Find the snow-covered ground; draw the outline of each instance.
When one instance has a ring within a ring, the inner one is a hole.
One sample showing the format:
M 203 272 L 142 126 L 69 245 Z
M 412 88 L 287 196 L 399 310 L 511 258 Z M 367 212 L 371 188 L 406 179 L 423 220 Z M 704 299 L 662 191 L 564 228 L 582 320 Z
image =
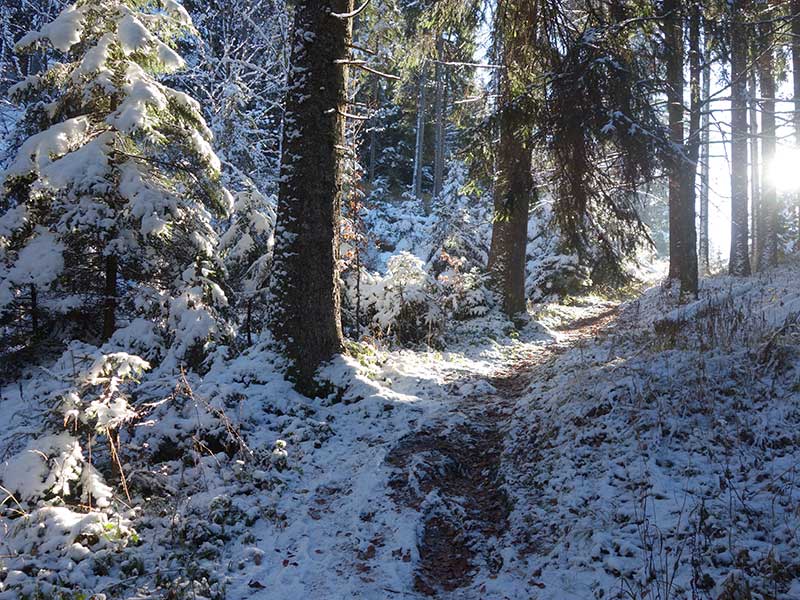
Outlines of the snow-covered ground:
M 91 533 L 75 508 L 41 513 L 6 498 L 0 529 L 0 598 L 57 597 L 58 588 L 113 598 L 368 599 L 428 597 L 469 599 L 718 598 L 731 575 L 749 583 L 753 598 L 800 599 L 800 491 L 797 487 L 800 410 L 799 265 L 795 262 L 756 279 L 739 280 L 722 277 L 705 280 L 699 301 L 682 307 L 659 285 L 621 306 L 603 299 L 540 308 L 540 319 L 519 330 L 497 318 L 466 322 L 450 332 L 446 351 L 390 351 L 357 344 L 327 374 L 346 391 L 322 401 L 303 398 L 280 377 L 281 361 L 261 343 L 233 362 L 220 359 L 203 378 L 164 371 L 147 375 L 131 397 L 140 419 L 119 437 L 120 457 L 132 501 L 116 486 L 114 520 L 100 518 Z M 67 356 L 60 363 L 0 391 L 0 407 L 9 425 L 0 432 L 0 461 L 16 456 L 43 429 L 57 385 L 73 371 Z M 97 448 L 98 466 L 108 452 Z M 106 479 L 121 483 L 111 468 Z

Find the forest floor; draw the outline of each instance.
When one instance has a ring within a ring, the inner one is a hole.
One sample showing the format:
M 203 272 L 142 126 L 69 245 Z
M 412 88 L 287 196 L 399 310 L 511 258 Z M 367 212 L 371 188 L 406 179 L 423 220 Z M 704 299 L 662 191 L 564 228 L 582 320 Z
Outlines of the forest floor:
M 17 598 L 26 581 L 58 581 L 60 585 L 117 598 L 339 599 L 582 600 L 617 598 L 728 600 L 726 586 L 749 587 L 752 599 L 796 600 L 800 597 L 800 291 L 797 261 L 754 279 L 706 278 L 698 300 L 683 304 L 658 284 L 622 302 L 593 297 L 539 307 L 525 326 L 517 328 L 494 315 L 454 327 L 445 350 L 385 350 L 359 343 L 326 373 L 347 391 L 336 402 L 299 397 L 279 375 L 280 363 L 261 345 L 231 363 L 222 363 L 157 404 L 146 423 L 121 442 L 134 507 L 128 517 L 139 538 L 119 554 L 86 559 L 58 551 L 58 544 L 25 546 L 22 534 L 0 528 L 0 599 Z M 11 422 L 0 446 L 7 453 L 32 426 L 29 406 L 40 383 L 33 379 L 1 390 Z M 275 439 L 287 441 L 285 463 L 270 458 Z

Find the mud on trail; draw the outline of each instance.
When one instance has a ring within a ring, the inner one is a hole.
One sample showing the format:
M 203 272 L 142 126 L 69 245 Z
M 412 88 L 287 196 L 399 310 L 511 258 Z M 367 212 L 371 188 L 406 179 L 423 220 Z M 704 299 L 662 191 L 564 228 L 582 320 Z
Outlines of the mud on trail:
M 417 547 L 419 559 L 415 572 L 414 590 L 424 595 L 433 596 L 468 586 L 482 570 L 492 575 L 498 573 L 503 566 L 501 540 L 507 528 L 512 505 L 504 489 L 502 466 L 505 436 L 517 398 L 525 393 L 538 371 L 568 349 L 602 335 L 618 315 L 618 305 L 608 303 L 597 313 L 558 327 L 558 338 L 550 343 L 532 345 L 524 357 L 505 367 L 488 380 L 496 393 L 465 398 L 456 408 L 464 417 L 457 425 L 446 417 L 402 438 L 389 453 L 386 460 L 395 470 L 388 484 L 395 502 L 419 511 L 423 516 Z

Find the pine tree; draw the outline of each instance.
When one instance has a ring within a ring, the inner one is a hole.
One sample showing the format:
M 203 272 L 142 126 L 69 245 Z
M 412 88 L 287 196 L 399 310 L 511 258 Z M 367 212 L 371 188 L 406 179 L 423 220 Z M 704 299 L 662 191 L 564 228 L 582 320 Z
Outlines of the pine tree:
M 680 281 L 681 293 L 697 294 L 698 274 L 696 240 L 694 217 L 694 188 L 697 161 L 694 152 L 691 126 L 687 136 L 684 130 L 684 51 L 683 28 L 686 4 L 683 0 L 665 0 L 663 7 L 664 38 L 666 53 L 666 80 L 670 139 L 675 148 L 669 160 L 670 252 L 669 277 Z M 691 120 L 698 113 L 691 111 Z
M 510 316 L 526 310 L 525 281 L 525 266 L 529 207 L 534 194 L 531 159 L 530 131 L 525 120 L 521 102 L 526 95 L 530 64 L 531 43 L 535 35 L 529 30 L 538 21 L 537 7 L 509 1 L 501 4 L 498 9 L 495 33 L 498 54 L 504 69 L 499 82 L 500 105 L 498 111 L 500 141 L 497 151 L 497 175 L 494 191 L 494 220 L 488 266 L 493 286 L 502 298 L 503 311 Z
M 755 270 L 760 271 L 777 264 L 778 256 L 778 241 L 779 211 L 777 190 L 774 178 L 769 176 L 768 172 L 773 166 L 776 154 L 777 138 L 776 107 L 775 93 L 776 89 L 775 74 L 774 37 L 773 24 L 768 20 L 763 20 L 759 25 L 759 54 L 756 62 L 762 99 L 761 106 L 762 138 L 762 191 L 758 208 L 756 247 L 755 256 Z M 768 13 L 762 13 L 763 17 Z
M 341 303 L 338 272 L 340 215 L 342 200 L 342 162 L 344 123 L 346 111 L 347 51 L 351 36 L 352 0 L 307 0 L 297 3 L 292 44 L 292 68 L 289 78 L 275 241 L 274 264 L 270 282 L 271 302 L 269 320 L 270 328 L 292 363 L 291 374 L 299 390 L 309 393 L 319 391 L 314 379 L 317 367 L 342 349 Z
M 729 271 L 731 275 L 745 276 L 750 274 L 750 265 L 748 253 L 748 211 L 747 207 L 748 185 L 747 160 L 748 142 L 747 109 L 747 54 L 746 1 L 736 0 L 731 5 L 731 110 L 731 209 L 732 223 Z
M 29 76 L 11 90 L 12 96 L 27 105 L 25 122 L 30 134 L 5 174 L 0 219 L 0 309 L 15 316 L 18 325 L 30 322 L 35 334 L 45 334 L 44 321 L 66 320 L 73 335 L 89 339 L 110 339 L 119 326 L 145 316 L 172 342 L 177 360 L 194 360 L 210 338 L 224 332 L 217 311 L 228 303 L 216 280 L 223 267 L 215 255 L 217 240 L 212 224 L 214 216 L 225 215 L 232 198 L 220 184 L 220 164 L 210 145 L 211 135 L 202 118 L 199 104 L 187 95 L 159 83 L 156 76 L 183 68 L 184 61 L 169 44 L 193 29 L 186 11 L 174 0 L 143 3 L 133 0 L 81 0 L 63 10 L 54 21 L 25 36 L 17 46 L 22 50 L 48 45 L 63 56 L 63 62 L 52 62 L 41 73 Z

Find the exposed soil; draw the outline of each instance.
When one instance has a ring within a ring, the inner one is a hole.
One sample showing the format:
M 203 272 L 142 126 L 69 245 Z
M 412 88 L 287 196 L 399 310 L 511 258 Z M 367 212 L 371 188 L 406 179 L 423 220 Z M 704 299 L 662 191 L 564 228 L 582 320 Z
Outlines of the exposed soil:
M 481 570 L 497 574 L 504 564 L 497 544 L 508 527 L 511 503 L 503 488 L 501 473 L 505 432 L 515 400 L 525 392 L 537 370 L 568 349 L 588 339 L 598 337 L 616 318 L 619 306 L 608 304 L 598 314 L 572 322 L 558 329 L 560 339 L 532 350 L 528 355 L 489 379 L 497 393 L 465 398 L 458 409 L 466 415 L 465 423 L 455 427 L 442 422 L 405 436 L 388 455 L 387 462 L 396 469 L 389 483 L 395 502 L 423 512 L 423 522 L 417 545 L 419 557 L 415 575 L 415 591 L 433 597 L 469 585 Z

